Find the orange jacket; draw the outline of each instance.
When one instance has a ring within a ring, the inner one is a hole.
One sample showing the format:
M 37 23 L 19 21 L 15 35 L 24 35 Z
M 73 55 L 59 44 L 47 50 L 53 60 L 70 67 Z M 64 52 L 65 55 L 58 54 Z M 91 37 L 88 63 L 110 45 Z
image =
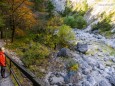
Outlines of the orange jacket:
M 6 58 L 4 54 L 4 52 L 0 51 L 0 66 L 6 66 Z

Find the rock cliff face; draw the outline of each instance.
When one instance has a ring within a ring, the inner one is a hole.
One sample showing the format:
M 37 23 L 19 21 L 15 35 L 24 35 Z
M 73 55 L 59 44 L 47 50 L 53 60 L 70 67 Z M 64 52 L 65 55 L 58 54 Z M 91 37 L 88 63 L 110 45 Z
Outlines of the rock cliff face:
M 89 30 L 92 28 L 88 28 L 93 24 L 95 24 L 102 19 L 102 15 L 104 12 L 106 16 L 111 16 L 111 18 L 110 18 L 112 26 L 113 26 L 111 31 L 114 32 L 115 32 L 115 1 L 113 0 L 105 0 L 107 1 L 103 0 L 52 0 L 53 3 L 56 8 L 56 11 L 63 12 L 64 11 L 67 4 L 67 1 L 71 1 L 68 3 L 71 5 L 69 5 L 72 9 L 73 11 L 78 3 L 83 3 L 83 1 L 86 1 L 87 5 L 88 3 L 88 8 L 89 8 L 85 15 L 84 14 L 84 18 L 87 22 L 89 26 L 88 26 L 87 30 Z

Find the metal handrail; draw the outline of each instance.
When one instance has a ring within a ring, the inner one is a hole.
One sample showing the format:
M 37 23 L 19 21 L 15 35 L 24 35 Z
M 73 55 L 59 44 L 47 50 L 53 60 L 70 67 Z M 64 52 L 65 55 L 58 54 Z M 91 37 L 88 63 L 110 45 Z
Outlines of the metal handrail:
M 13 57 L 6 52 L 5 54 L 8 59 L 9 59 L 10 63 L 10 74 L 13 74 L 14 78 L 16 77 L 13 73 L 12 67 L 11 63 L 13 63 L 14 66 L 19 69 L 19 71 L 23 73 L 33 84 L 33 86 L 41 86 L 40 82 L 38 80 L 35 75 L 24 67 L 18 63 L 13 59 L 11 58 Z M 16 83 L 17 82 L 19 86 L 21 86 L 19 82 L 18 83 L 16 79 Z

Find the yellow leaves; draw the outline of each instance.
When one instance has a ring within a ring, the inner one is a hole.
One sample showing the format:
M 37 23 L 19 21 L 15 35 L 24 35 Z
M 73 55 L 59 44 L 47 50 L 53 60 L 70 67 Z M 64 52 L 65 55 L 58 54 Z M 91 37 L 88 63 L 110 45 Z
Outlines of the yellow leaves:
M 14 0 L 15 5 L 14 3 L 15 7 L 16 5 L 20 5 L 20 4 L 23 6 L 23 5 L 32 6 L 33 4 L 33 3 L 27 0 Z M 13 3 L 13 1 L 10 1 L 10 3 Z M 25 4 L 21 4 L 22 3 L 23 3 Z
M 27 0 L 25 1 L 25 5 L 31 6 L 35 4 Z
M 31 28 L 33 26 L 37 24 L 37 22 L 35 18 L 35 15 L 32 11 L 30 6 L 34 5 L 33 4 L 31 1 L 25 0 L 14 0 L 14 4 L 13 9 L 17 9 L 16 10 L 13 14 L 14 14 L 15 23 L 17 23 L 14 25 L 19 25 L 16 27 L 19 27 L 21 29 Z M 12 14 L 12 12 L 14 11 L 10 10 L 10 14 Z M 13 2 L 9 2 L 12 3 L 13 6 Z
M 87 2 L 83 1 L 85 2 L 79 3 L 77 3 L 76 6 L 76 11 L 86 11 L 88 8 Z
M 63 19 L 59 17 L 56 16 L 52 18 L 48 21 L 47 25 L 50 26 L 61 26 L 63 23 Z
M 78 63 L 74 60 L 72 58 L 68 58 L 66 67 L 68 71 L 78 71 L 79 67 L 79 63 Z
M 22 30 L 18 28 L 16 28 L 16 34 L 20 36 L 24 36 L 25 34 L 26 33 Z
M 59 17 L 56 16 L 52 18 L 47 22 L 47 27 L 50 28 L 51 28 L 54 29 L 52 28 L 56 29 L 63 24 L 63 19 Z
M 74 64 L 74 65 L 70 67 L 70 70 L 75 71 L 77 71 L 79 67 L 78 64 Z

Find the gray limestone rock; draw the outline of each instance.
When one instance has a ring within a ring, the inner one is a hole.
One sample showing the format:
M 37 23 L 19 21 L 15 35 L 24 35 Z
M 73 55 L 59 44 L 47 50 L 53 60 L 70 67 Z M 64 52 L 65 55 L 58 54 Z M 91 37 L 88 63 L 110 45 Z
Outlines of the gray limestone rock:
M 71 54 L 69 49 L 67 48 L 62 48 L 57 54 L 58 57 L 71 57 Z
M 87 81 L 89 81 L 89 83 L 93 86 L 97 83 L 96 82 L 94 78 L 95 77 L 93 77 L 89 75 L 87 77 Z
M 86 53 L 88 49 L 88 45 L 87 44 L 83 44 L 79 42 L 78 42 L 75 48 L 75 50 L 81 52 L 82 53 Z
M 105 80 L 101 80 L 103 81 L 100 81 L 98 86 L 111 86 L 111 84 Z
M 88 81 L 84 81 L 83 83 L 82 81 L 82 86 L 91 86 L 91 85 Z
M 107 77 L 107 78 L 112 85 L 115 86 L 115 74 L 113 75 L 111 75 Z
M 82 73 L 86 75 L 90 73 L 92 70 L 92 68 L 90 67 L 88 68 L 83 69 Z
M 114 58 L 112 60 L 115 64 L 115 58 Z
M 98 68 L 102 70 L 106 69 L 104 68 L 106 67 L 102 64 L 98 64 Z

